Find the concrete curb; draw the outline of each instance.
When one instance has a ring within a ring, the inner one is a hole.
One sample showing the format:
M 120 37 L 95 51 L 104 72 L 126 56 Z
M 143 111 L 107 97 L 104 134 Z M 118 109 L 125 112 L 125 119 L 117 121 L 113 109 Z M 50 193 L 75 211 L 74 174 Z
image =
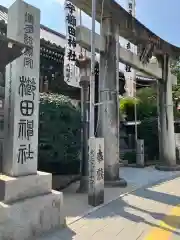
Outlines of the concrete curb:
M 148 188 L 153 186 L 158 185 L 164 182 L 168 182 L 173 180 L 179 177 L 180 177 L 180 173 L 177 174 L 177 175 L 164 178 L 153 183 L 150 183 L 143 186 L 138 186 L 133 189 L 132 190 L 127 192 L 120 195 L 116 198 L 109 201 L 103 204 L 93 208 L 94 209 L 91 209 L 85 212 L 80 216 L 79 216 L 76 218 L 71 222 L 66 225 L 69 226 L 74 223 L 85 217 L 98 210 L 101 208 L 105 207 L 106 206 L 114 201 L 116 201 L 118 199 L 123 197 L 136 191 L 140 189 L 143 189 Z
M 155 168 L 157 170 L 166 172 L 171 171 L 180 171 L 180 165 L 171 166 L 161 165 L 156 165 Z

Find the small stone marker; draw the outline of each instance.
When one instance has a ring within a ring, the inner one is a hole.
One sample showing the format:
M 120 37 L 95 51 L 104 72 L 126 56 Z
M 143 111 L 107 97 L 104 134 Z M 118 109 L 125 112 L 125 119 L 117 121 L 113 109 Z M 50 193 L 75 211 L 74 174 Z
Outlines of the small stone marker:
M 142 139 L 138 139 L 137 142 L 137 147 L 136 160 L 137 166 L 142 167 L 144 167 L 144 140 Z
M 176 147 L 180 148 L 180 133 L 175 133 L 175 139 Z
M 89 186 L 88 201 L 89 205 L 96 206 L 97 206 L 104 203 L 104 138 L 90 138 L 89 141 Z

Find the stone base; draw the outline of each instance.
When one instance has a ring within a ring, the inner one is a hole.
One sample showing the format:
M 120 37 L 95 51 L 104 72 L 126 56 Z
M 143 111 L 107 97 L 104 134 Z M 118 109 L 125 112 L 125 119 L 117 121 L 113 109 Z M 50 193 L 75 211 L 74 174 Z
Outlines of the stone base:
M 169 166 L 167 165 L 157 165 L 156 164 L 155 169 L 162 171 L 180 171 L 180 165 Z
M 120 160 L 119 165 L 119 167 L 124 167 L 128 166 L 128 160 Z
M 137 168 L 145 168 L 145 164 L 144 166 L 134 163 L 130 164 L 129 164 L 126 166 L 124 167 Z
M 145 165 L 137 163 L 136 162 L 136 166 L 134 167 L 139 168 L 144 168 L 145 166 Z
M 88 196 L 88 204 L 94 207 L 98 206 L 104 203 L 104 188 L 103 190 L 93 194 L 89 195 Z
M 114 181 L 119 180 L 119 173 L 120 163 L 115 163 L 117 164 L 106 166 L 105 165 L 104 173 L 105 181 Z
M 40 196 L 24 199 L 26 200 L 17 201 L 13 203 L 5 204 L 4 202 L 0 202 L 0 239 L 7 240 L 25 240 L 29 239 L 31 240 L 40 235 L 49 231 L 65 226 L 65 218 L 63 214 L 62 208 L 63 202 L 63 194 L 56 191 L 52 191 L 51 193 Z
M 112 181 L 105 181 L 105 186 L 108 187 L 126 187 L 127 185 L 127 183 L 125 179 L 121 178 L 120 179 Z
M 0 201 L 7 203 L 21 200 L 27 198 L 34 197 L 39 195 L 46 194 L 50 193 L 52 189 L 52 174 L 44 172 L 39 172 L 38 170 L 37 174 L 33 175 L 24 176 L 16 177 L 12 177 L 5 175 L 0 174 Z

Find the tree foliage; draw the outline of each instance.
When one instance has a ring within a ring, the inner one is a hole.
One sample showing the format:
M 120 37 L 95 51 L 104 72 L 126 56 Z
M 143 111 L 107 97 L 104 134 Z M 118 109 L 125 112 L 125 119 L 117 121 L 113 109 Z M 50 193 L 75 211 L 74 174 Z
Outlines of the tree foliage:
M 173 98 L 174 104 L 174 111 L 175 119 L 180 118 L 180 113 L 178 109 L 177 111 L 177 105 L 179 104 L 180 100 L 180 60 L 175 62 L 171 65 L 171 72 L 175 75 L 177 76 L 177 85 L 174 85 L 172 89 Z
M 180 98 L 180 60 L 176 62 L 174 62 L 171 66 L 171 72 L 175 75 L 177 76 L 177 85 L 173 86 L 173 97 L 174 99 L 179 98 Z
M 120 112 L 125 115 L 127 120 L 130 121 L 134 121 L 134 116 L 135 104 L 136 102 L 137 112 L 137 116 L 138 120 L 143 120 L 144 118 L 157 116 L 157 96 L 155 88 L 151 87 L 147 87 L 145 88 L 144 88 L 137 90 L 136 98 L 130 97 L 125 97 L 121 99 L 120 100 Z
M 140 88 L 142 89 L 137 90 L 137 92 L 136 96 L 139 101 L 138 100 L 137 110 L 137 114 L 138 120 L 142 120 L 146 118 L 155 117 L 157 116 L 157 93 L 155 87 L 151 86 L 153 87 Z
M 134 121 L 134 108 L 135 102 L 137 105 L 139 100 L 136 98 L 128 97 L 124 97 L 120 99 L 120 112 L 122 116 L 123 114 L 123 118 L 124 118 L 128 121 Z

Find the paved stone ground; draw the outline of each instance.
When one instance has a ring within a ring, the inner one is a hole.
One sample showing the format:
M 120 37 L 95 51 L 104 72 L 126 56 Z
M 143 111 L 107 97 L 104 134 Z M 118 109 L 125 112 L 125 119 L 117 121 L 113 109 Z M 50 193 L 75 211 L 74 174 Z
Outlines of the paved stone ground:
M 114 201 L 83 218 L 71 224 L 65 229 L 43 238 L 35 239 L 38 240 L 82 240 L 86 239 L 101 240 L 111 239 L 144 240 L 163 239 L 176 240 L 180 239 L 180 207 L 176 207 L 180 202 L 180 178 L 176 178 L 167 182 L 163 182 L 155 186 L 151 187 L 142 188 L 119 199 Z M 171 210 L 175 208 L 175 211 Z
M 117 188 L 119 187 L 111 188 L 105 188 L 105 203 L 110 202 L 110 201 L 118 198 L 123 194 L 144 186 L 148 184 L 152 184 L 163 179 L 167 179 L 177 175 L 180 176 L 180 172 L 164 172 L 156 170 L 154 167 L 148 167 L 141 169 L 142 168 L 121 167 L 120 170 L 120 177 L 124 178 L 128 182 L 128 186 L 125 188 Z M 94 208 L 88 205 L 88 203 L 87 194 L 77 194 L 76 191 L 77 190 L 79 186 L 79 182 L 76 182 L 67 188 L 63 190 L 64 202 L 64 207 L 65 215 L 67 216 L 66 220 L 68 225 L 76 220 L 86 212 L 90 211 Z

